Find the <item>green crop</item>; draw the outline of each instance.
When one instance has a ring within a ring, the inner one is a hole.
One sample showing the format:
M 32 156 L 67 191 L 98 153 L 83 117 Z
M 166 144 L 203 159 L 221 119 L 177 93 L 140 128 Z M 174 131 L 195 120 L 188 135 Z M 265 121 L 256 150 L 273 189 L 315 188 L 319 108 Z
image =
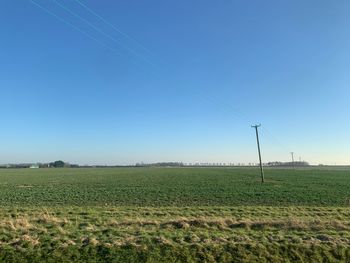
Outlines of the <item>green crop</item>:
M 268 205 L 272 206 L 289 205 L 345 206 L 350 204 L 350 171 L 336 171 L 304 169 L 306 170 L 270 169 L 266 171 L 266 184 L 260 184 L 259 172 L 257 169 L 201 168 L 122 168 L 118 169 L 76 169 L 0 170 L 0 206 L 24 205 L 29 206 L 74 205 L 122 205 L 157 206 L 228 205 Z
M 107 169 L 0 169 L 0 262 L 7 262 L 350 262 L 350 170 L 307 169 L 266 169 L 266 183 L 260 184 L 259 170 L 255 168 L 123 168 Z

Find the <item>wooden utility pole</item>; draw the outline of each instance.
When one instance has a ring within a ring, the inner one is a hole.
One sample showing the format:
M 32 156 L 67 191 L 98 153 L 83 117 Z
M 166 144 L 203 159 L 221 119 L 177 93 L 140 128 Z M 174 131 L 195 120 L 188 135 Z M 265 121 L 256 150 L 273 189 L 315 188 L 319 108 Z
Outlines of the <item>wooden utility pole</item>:
M 292 160 L 292 164 L 294 170 L 295 168 L 294 156 L 294 152 L 291 152 Z
M 256 134 L 257 143 L 259 159 L 260 164 L 261 178 L 261 182 L 264 183 L 264 174 L 262 162 L 260 147 L 259 138 L 258 127 L 262 126 L 260 124 L 258 125 L 253 125 L 250 127 L 255 128 Z

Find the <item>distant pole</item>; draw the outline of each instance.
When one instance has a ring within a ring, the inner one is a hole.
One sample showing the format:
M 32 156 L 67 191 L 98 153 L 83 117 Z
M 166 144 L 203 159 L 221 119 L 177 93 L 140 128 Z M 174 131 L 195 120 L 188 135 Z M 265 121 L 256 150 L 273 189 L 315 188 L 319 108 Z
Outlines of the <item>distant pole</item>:
M 260 147 L 259 138 L 258 128 L 262 125 L 258 124 L 260 125 L 253 125 L 250 127 L 255 128 L 256 134 L 257 143 L 259 159 L 260 164 L 261 178 L 261 182 L 264 183 L 264 174 L 262 162 Z
M 294 152 L 291 152 L 292 159 L 292 163 L 293 169 L 295 169 L 294 156 Z

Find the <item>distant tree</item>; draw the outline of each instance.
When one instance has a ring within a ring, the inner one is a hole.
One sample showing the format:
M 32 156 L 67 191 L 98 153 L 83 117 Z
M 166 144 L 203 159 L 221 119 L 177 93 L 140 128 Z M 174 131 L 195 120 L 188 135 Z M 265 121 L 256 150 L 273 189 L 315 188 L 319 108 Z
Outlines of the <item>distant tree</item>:
M 51 167 L 60 168 L 64 167 L 65 166 L 65 162 L 64 162 L 60 160 L 58 161 L 56 161 L 50 164 Z

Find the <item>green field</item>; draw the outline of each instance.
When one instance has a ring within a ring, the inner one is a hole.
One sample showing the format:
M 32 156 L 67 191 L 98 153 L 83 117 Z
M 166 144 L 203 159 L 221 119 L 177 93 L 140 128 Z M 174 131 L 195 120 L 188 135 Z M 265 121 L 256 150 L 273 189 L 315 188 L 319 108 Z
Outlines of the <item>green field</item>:
M 38 169 L 0 170 L 0 198 L 1 206 L 41 206 L 64 205 L 104 205 L 127 206 L 131 205 L 150 206 L 204 206 L 269 205 L 274 206 L 289 205 L 341 206 L 350 205 L 350 171 L 316 170 L 303 170 L 271 169 L 266 171 L 266 183 L 261 185 L 258 169 L 198 168 L 121 168 L 119 169 Z
M 0 169 L 0 260 L 10 262 L 69 262 L 73 261 L 88 262 L 236 262 L 350 262 L 350 170 L 304 169 L 297 170 L 281 169 L 266 169 L 266 184 L 261 184 L 258 169 L 252 168 L 108 168 L 100 169 Z

